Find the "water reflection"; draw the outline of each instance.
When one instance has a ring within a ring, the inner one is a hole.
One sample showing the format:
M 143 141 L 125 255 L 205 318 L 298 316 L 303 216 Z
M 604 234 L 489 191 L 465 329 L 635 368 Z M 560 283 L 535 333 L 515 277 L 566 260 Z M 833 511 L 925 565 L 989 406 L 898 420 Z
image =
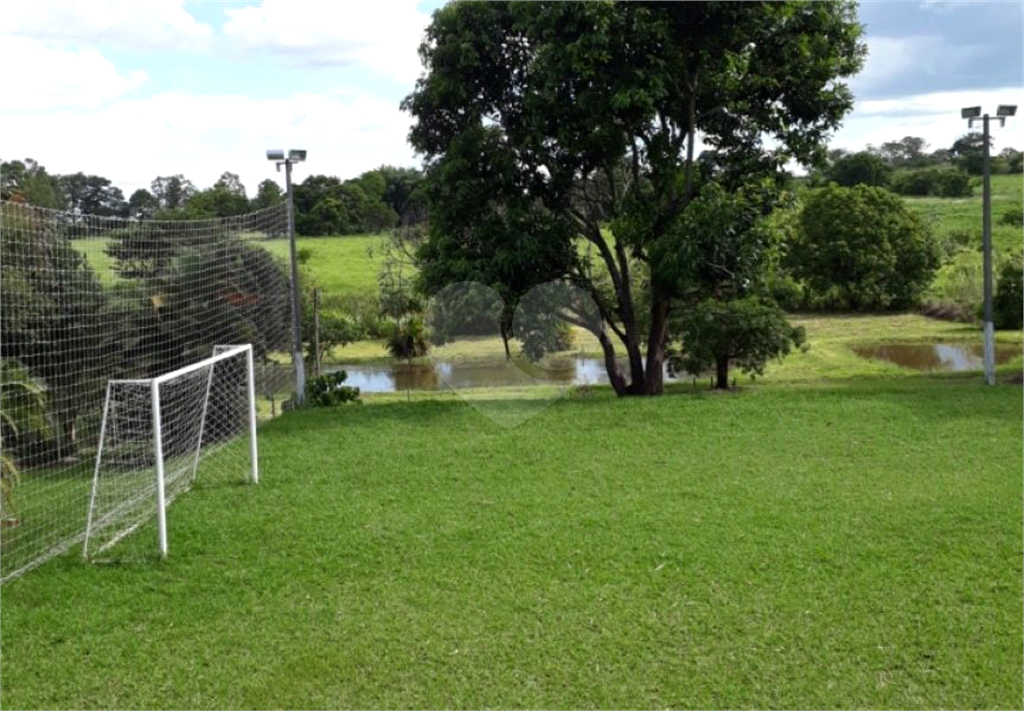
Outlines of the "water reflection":
M 938 344 L 875 344 L 851 347 L 853 351 L 864 358 L 885 360 L 903 367 L 919 370 L 940 370 L 957 372 L 979 370 L 983 369 L 983 346 L 979 344 L 956 344 L 940 343 Z M 997 364 L 1005 363 L 1022 352 L 1019 346 L 997 345 L 995 352 L 995 359 Z
M 364 393 L 375 393 L 411 390 L 441 390 L 448 384 L 453 388 L 496 387 L 537 385 L 537 379 L 573 385 L 604 384 L 609 380 L 602 360 L 591 358 L 555 359 L 540 367 L 527 363 L 520 366 L 509 362 L 481 364 L 440 361 L 433 363 L 391 363 L 326 367 L 324 373 L 344 369 L 347 374 L 346 385 L 357 387 Z

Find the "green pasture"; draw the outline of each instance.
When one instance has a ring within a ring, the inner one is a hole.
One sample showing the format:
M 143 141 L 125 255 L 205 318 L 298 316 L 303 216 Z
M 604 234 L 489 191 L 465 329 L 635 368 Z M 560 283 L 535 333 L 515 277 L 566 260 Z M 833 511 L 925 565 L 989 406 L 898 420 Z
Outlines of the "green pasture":
M 1022 505 L 1021 388 L 981 386 L 979 378 L 908 377 L 850 379 L 829 385 L 767 386 L 718 395 L 682 391 L 662 398 L 617 400 L 605 389 L 559 400 L 517 429 L 503 430 L 461 400 L 375 403 L 285 414 L 260 429 L 262 481 L 258 486 L 206 486 L 181 498 L 170 508 L 170 557 L 162 562 L 143 557 L 112 565 L 85 565 L 72 553 L 4 586 L 0 691 L 8 708 L 407 708 L 864 707 L 1019 708 L 1022 702 Z M 156 547 L 152 525 L 130 538 L 136 551 Z
M 336 237 L 297 238 L 296 245 L 298 250 L 309 250 L 310 256 L 307 263 L 325 296 L 346 295 L 372 296 L 377 294 L 377 277 L 381 262 L 380 244 L 384 238 L 381 234 Z M 286 260 L 288 256 L 288 240 L 283 239 L 262 241 L 258 243 L 272 253 Z
M 908 206 L 923 219 L 940 242 L 955 234 L 968 235 L 970 239 L 969 244 L 980 250 L 982 230 L 982 190 L 980 183 L 974 186 L 974 195 L 969 198 L 904 198 Z M 1008 211 L 1015 210 L 1019 214 L 1024 197 L 1024 175 L 992 175 L 992 234 L 994 251 L 1002 252 L 1020 249 L 1022 244 L 1022 232 L 1020 227 L 1002 223 L 1002 216 Z

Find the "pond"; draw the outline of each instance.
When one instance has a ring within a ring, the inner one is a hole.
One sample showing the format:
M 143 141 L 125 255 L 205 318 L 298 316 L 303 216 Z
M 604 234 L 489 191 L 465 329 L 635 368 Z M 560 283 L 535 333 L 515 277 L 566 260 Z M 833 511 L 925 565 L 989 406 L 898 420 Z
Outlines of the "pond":
M 982 344 L 948 343 L 922 344 L 871 344 L 851 347 L 855 353 L 864 358 L 885 360 L 903 367 L 919 370 L 936 370 L 956 372 L 982 370 L 984 366 Z M 997 364 L 1005 363 L 1022 353 L 1021 347 L 1013 345 L 996 345 L 995 358 Z
M 326 366 L 324 372 L 345 370 L 347 374 L 346 385 L 359 388 L 363 393 L 380 393 L 413 390 L 440 390 L 449 387 L 455 388 L 496 387 L 537 385 L 539 378 L 555 383 L 574 385 L 607 384 L 608 378 L 603 361 L 594 357 L 552 360 L 544 369 L 524 365 L 524 370 L 510 362 L 480 364 L 439 361 L 432 363 L 385 363 L 361 365 Z

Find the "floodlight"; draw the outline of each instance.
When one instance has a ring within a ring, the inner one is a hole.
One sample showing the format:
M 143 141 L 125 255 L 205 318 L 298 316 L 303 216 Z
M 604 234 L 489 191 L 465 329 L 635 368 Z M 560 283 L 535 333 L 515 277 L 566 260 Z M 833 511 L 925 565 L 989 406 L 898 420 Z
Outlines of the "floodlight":
M 1015 115 L 1017 107 L 1016 105 L 1000 105 L 997 110 L 996 115 L 999 116 L 1011 117 Z
M 961 113 L 961 118 L 966 119 L 975 118 L 981 116 L 981 106 L 975 106 L 977 107 L 962 108 Z
M 291 161 L 304 161 L 306 158 L 307 151 L 305 150 L 290 149 L 288 152 L 288 159 Z
M 279 149 L 271 149 L 266 151 L 267 159 L 272 161 L 283 160 L 285 159 L 285 155 L 283 150 Z

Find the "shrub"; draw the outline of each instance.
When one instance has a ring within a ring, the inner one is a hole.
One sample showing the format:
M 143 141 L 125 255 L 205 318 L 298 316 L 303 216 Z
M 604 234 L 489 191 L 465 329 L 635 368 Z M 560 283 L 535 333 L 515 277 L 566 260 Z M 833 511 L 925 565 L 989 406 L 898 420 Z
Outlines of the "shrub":
M 1008 225 L 1018 227 L 1024 226 L 1024 206 L 1020 205 L 1017 205 L 1005 211 L 1004 211 L 1000 218 L 1000 224 Z
M 358 388 L 342 385 L 347 378 L 347 373 L 342 370 L 324 374 L 306 382 L 306 401 L 309 406 L 316 407 L 330 407 L 350 402 L 360 402 L 360 390 Z
M 895 195 L 881 188 L 865 186 L 845 188 L 833 185 L 819 190 L 808 199 L 800 216 L 800 230 L 786 259 L 796 278 L 804 280 L 814 296 L 832 291 L 844 308 L 856 310 L 901 309 L 917 304 L 939 265 L 939 251 L 933 238 L 918 217 Z
M 969 174 L 961 168 L 951 167 L 933 167 L 916 170 L 899 171 L 890 178 L 890 188 L 898 194 L 910 196 L 926 196 L 951 198 L 958 197 L 968 197 L 972 195 L 972 189 Z
M 430 350 L 422 317 L 418 315 L 407 315 L 396 321 L 390 321 L 387 328 L 386 343 L 386 349 L 393 357 L 409 359 L 425 355 Z
M 1024 328 L 1024 263 L 1019 255 L 1003 263 L 999 272 L 993 302 L 993 320 L 995 328 L 1011 330 Z
M 867 151 L 862 151 L 840 157 L 826 171 L 827 178 L 841 186 L 850 187 L 857 185 L 864 185 L 883 186 L 888 183 L 891 170 L 890 166 L 880 157 Z

